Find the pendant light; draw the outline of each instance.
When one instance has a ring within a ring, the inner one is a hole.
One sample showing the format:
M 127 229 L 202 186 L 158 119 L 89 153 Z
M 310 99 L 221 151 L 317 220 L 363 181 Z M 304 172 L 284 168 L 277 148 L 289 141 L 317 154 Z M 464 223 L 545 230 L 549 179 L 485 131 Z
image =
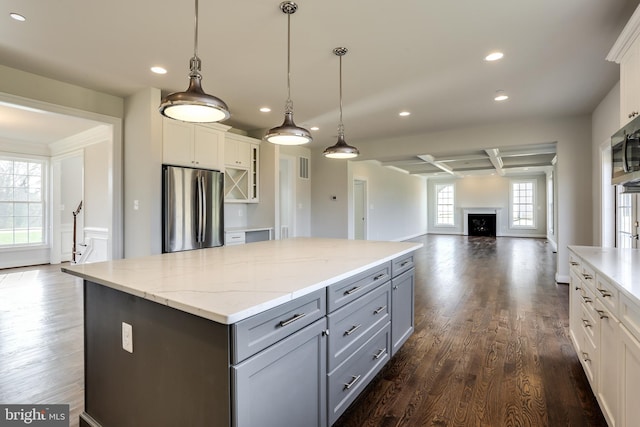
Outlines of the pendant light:
M 280 4 L 280 8 L 287 16 L 288 25 L 287 30 L 288 35 L 287 44 L 287 87 L 288 93 L 285 108 L 284 122 L 280 126 L 270 129 L 267 133 L 264 138 L 268 142 L 281 145 L 299 145 L 308 143 L 312 141 L 312 136 L 308 130 L 297 126 L 293 120 L 293 103 L 291 99 L 290 78 L 290 49 L 291 51 L 290 22 L 291 14 L 295 13 L 298 7 L 296 3 L 289 1 L 285 1 Z
M 342 109 L 342 57 L 348 52 L 347 48 L 342 47 L 338 47 L 333 50 L 333 53 L 339 57 L 340 63 L 339 70 L 340 102 L 340 110 L 338 130 L 338 140 L 336 144 L 325 149 L 323 153 L 325 157 L 336 159 L 348 159 L 357 157 L 359 154 L 359 150 L 355 147 L 348 145 L 344 138 L 343 112 Z
M 214 96 L 205 93 L 202 88 L 201 83 L 201 62 L 197 54 L 198 48 L 198 0 L 195 0 L 195 20 L 194 43 L 194 54 L 190 61 L 189 86 L 187 90 L 183 92 L 175 92 L 170 94 L 163 99 L 159 107 L 160 113 L 165 116 L 180 121 L 201 123 L 208 122 L 217 122 L 228 119 L 231 116 L 228 108 L 224 101 Z

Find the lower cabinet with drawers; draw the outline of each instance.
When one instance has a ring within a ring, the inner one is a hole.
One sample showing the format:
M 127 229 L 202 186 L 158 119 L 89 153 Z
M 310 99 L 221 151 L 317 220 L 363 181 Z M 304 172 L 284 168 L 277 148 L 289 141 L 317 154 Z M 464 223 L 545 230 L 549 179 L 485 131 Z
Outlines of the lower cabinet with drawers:
M 640 301 L 626 294 L 623 286 L 619 286 L 606 273 L 609 269 L 615 274 L 618 269 L 612 268 L 611 257 L 599 258 L 597 248 L 578 247 L 574 249 L 570 247 L 570 313 L 569 318 L 570 336 L 579 359 L 602 411 L 609 426 L 636 426 L 640 416 L 640 407 L 637 403 L 637 397 L 640 393 Z M 601 259 L 610 260 L 601 263 Z
M 218 427 L 327 427 L 333 424 L 405 342 L 413 330 L 414 278 L 413 253 L 377 265 L 362 272 L 232 324 L 219 323 L 109 287 L 85 280 L 85 328 L 86 390 L 85 409 L 80 418 L 80 427 L 134 427 L 142 425 L 165 427 L 180 425 Z M 133 325 L 135 345 L 131 353 L 120 348 L 122 321 Z

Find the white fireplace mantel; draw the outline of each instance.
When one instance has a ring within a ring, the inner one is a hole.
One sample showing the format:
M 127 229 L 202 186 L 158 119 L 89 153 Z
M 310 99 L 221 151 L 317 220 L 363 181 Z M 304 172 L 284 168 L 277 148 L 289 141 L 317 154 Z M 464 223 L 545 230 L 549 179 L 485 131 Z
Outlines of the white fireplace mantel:
M 496 214 L 496 236 L 502 236 L 501 217 L 501 213 L 503 208 L 499 207 L 467 207 L 462 209 L 463 213 L 463 235 L 467 236 L 469 232 L 468 227 L 468 214 Z

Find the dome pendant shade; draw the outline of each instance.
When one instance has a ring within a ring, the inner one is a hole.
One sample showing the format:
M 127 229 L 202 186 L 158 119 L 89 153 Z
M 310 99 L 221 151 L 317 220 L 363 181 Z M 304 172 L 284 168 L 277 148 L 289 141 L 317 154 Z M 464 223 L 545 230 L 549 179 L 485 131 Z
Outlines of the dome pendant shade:
M 206 94 L 201 87 L 201 77 L 199 73 L 190 75 L 190 81 L 188 89 L 183 92 L 175 92 L 168 95 L 163 99 L 159 109 L 161 114 L 172 119 L 188 122 L 202 123 L 223 121 L 230 117 L 229 110 L 225 102 L 214 96 Z
M 338 140 L 336 144 L 325 149 L 323 155 L 328 158 L 337 159 L 348 159 L 357 157 L 359 154 L 359 150 L 355 147 L 348 145 L 345 140 L 343 135 L 339 135 Z
M 311 142 L 313 139 L 310 132 L 306 129 L 296 125 L 293 120 L 293 103 L 291 99 L 291 86 L 290 82 L 291 78 L 290 64 L 291 52 L 291 15 L 296 12 L 298 7 L 296 3 L 289 1 L 285 1 L 280 4 L 281 11 L 287 15 L 287 99 L 285 103 L 285 111 L 283 125 L 270 129 L 264 137 L 264 140 L 274 144 L 283 145 L 301 145 Z
M 339 57 L 339 94 L 340 100 L 339 109 L 338 140 L 336 144 L 325 149 L 323 155 L 328 158 L 335 159 L 349 159 L 357 157 L 360 154 L 357 148 L 347 144 L 344 138 L 343 109 L 342 90 L 342 58 L 348 51 L 348 49 L 344 47 L 336 47 L 333 51 L 334 54 Z
M 159 112 L 164 116 L 169 118 L 186 122 L 202 123 L 211 122 L 217 122 L 228 119 L 230 115 L 228 107 L 222 100 L 214 96 L 206 94 L 203 90 L 201 84 L 202 77 L 200 73 L 201 69 L 201 62 L 198 56 L 198 21 L 199 1 L 195 0 L 194 33 L 194 51 L 190 62 L 189 85 L 188 89 L 183 92 L 175 92 L 170 94 L 163 99 L 159 107 Z
M 283 124 L 277 127 L 271 128 L 265 136 L 265 140 L 271 143 L 282 145 L 300 145 L 308 143 L 312 141 L 312 137 L 309 131 L 296 125 L 293 120 L 293 111 L 289 111 L 285 112 L 285 116 Z

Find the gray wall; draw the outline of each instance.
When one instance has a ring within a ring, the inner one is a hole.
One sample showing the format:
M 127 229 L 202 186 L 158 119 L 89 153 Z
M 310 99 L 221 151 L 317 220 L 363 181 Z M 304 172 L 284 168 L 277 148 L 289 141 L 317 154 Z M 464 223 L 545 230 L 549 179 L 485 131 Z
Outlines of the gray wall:
M 162 120 L 157 108 L 160 103 L 160 90 L 149 88 L 142 90 L 126 99 L 125 103 L 124 150 L 124 216 L 125 222 L 124 235 L 125 239 L 124 254 L 126 258 L 161 253 L 161 202 Z M 134 200 L 138 200 L 138 210 L 134 209 Z
M 603 157 L 602 148 L 610 146 L 610 138 L 620 127 L 620 84 L 617 83 L 595 109 L 592 115 L 592 163 L 593 177 L 592 188 L 593 200 L 592 204 L 593 218 L 593 244 L 601 246 L 613 246 L 615 242 L 615 224 L 612 218 L 603 218 L 602 211 L 603 206 L 608 205 L 612 209 L 613 201 L 613 186 L 610 186 L 610 176 L 603 176 L 602 171 Z
M 325 158 L 322 154 L 322 150 L 312 150 L 311 163 L 311 235 L 315 237 L 338 238 L 348 238 L 348 211 L 349 207 L 348 198 L 349 181 L 348 174 L 348 161 Z

